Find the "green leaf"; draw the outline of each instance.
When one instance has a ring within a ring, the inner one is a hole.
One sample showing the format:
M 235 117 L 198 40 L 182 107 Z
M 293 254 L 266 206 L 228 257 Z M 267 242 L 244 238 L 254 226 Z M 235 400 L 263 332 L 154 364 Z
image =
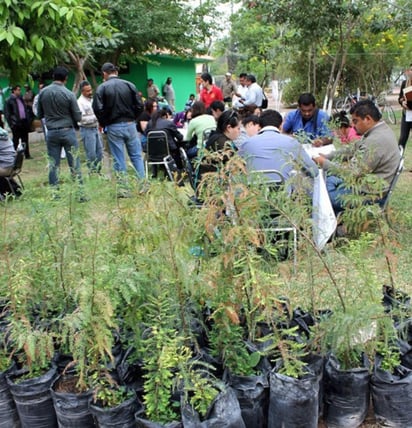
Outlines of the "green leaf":
M 11 30 L 12 34 L 17 38 L 21 40 L 23 40 L 25 38 L 25 34 L 23 30 L 21 28 L 17 27 L 13 27 Z
M 9 31 L 6 35 L 6 39 L 9 45 L 12 46 L 14 42 L 15 39 L 14 38 L 12 33 L 10 32 Z
M 249 355 L 249 363 L 251 368 L 252 368 L 256 367 L 260 360 L 261 356 L 259 352 L 255 352 Z
M 39 38 L 36 42 L 35 45 L 36 50 L 39 52 L 41 52 L 43 50 L 44 44 L 43 40 Z
M 60 8 L 59 13 L 60 17 L 62 17 L 68 13 L 69 9 L 70 8 L 65 7 L 61 7 L 63 8 Z

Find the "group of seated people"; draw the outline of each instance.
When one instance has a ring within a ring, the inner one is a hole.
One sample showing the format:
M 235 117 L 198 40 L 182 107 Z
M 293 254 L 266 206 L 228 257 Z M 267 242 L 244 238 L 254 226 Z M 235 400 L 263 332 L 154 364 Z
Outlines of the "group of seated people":
M 189 158 L 206 172 L 216 170 L 217 166 L 204 161 L 210 153 L 216 152 L 225 153 L 220 159 L 227 160 L 236 152 L 244 159 L 248 170 L 279 170 L 287 181 L 292 174 L 301 173 L 313 179 L 322 169 L 325 173 L 327 189 L 336 215 L 345 208 L 344 195 L 352 192 L 351 186 L 346 186 L 340 173 L 344 165 L 350 165 L 350 169 L 360 177 L 368 174 L 382 185 L 379 191 L 363 188 L 364 193 L 369 196 L 373 202 L 381 203 L 385 198 L 391 182 L 397 171 L 401 159 L 395 135 L 388 125 L 381 119 L 381 114 L 372 101 L 366 100 L 356 103 L 351 109 L 351 119 L 343 112 L 336 113 L 331 119 L 325 112 L 318 108 L 312 94 L 306 93 L 299 97 L 297 109 L 288 113 L 284 120 L 279 112 L 269 109 L 262 111 L 249 108 L 246 112 L 223 108 L 225 104 L 213 106 L 207 111 L 205 105 L 200 101 L 195 101 L 186 116 L 188 124 L 185 140 L 172 119 L 160 111 L 154 114 L 148 122 L 139 125 L 147 131 L 163 129 L 168 133 L 170 150 L 179 168 L 181 165 L 179 157 L 179 146 L 185 147 Z M 322 147 L 333 143 L 338 142 L 338 150 L 322 152 Z M 311 155 L 304 147 L 307 143 L 319 149 L 319 154 Z

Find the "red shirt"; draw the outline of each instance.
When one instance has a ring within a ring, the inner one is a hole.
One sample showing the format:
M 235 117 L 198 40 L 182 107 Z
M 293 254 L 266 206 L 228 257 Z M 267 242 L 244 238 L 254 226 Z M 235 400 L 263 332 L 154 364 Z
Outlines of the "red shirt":
M 223 95 L 221 89 L 214 85 L 212 85 L 210 89 L 203 88 L 200 93 L 200 99 L 205 105 L 207 109 L 213 101 L 223 101 Z

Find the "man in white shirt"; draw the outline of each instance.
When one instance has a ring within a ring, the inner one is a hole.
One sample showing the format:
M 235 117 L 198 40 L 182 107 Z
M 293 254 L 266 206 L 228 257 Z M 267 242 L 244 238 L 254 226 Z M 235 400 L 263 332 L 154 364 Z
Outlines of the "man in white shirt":
M 263 95 L 263 91 L 256 81 L 256 77 L 251 74 L 246 77 L 247 92 L 244 97 L 240 99 L 240 103 L 244 106 L 256 105 L 258 108 L 262 107 Z
M 87 81 L 83 81 L 80 85 L 81 94 L 78 99 L 78 105 L 82 115 L 81 121 L 79 123 L 81 136 L 86 154 L 87 164 L 90 173 L 100 173 L 102 165 L 103 155 L 103 146 L 101 136 L 98 127 L 98 121 L 94 113 L 92 106 L 92 96 L 93 92 L 90 83 Z
M 240 73 L 239 76 L 239 86 L 237 87 L 237 91 L 234 96 L 232 100 L 232 104 L 234 108 L 242 108 L 244 104 L 240 103 L 240 99 L 245 98 L 248 88 L 246 83 L 247 73 Z

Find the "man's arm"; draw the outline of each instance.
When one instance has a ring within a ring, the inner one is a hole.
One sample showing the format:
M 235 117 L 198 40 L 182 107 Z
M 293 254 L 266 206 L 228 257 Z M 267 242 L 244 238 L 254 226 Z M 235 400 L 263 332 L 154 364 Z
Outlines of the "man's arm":
M 404 95 L 403 91 L 406 85 L 406 80 L 402 81 L 399 93 L 398 100 L 398 102 L 402 107 L 403 105 L 404 100 L 405 102 Z
M 82 118 L 82 114 L 79 108 L 79 106 L 76 98 L 74 94 L 72 92 L 72 96 L 70 98 L 70 109 L 74 126 L 77 127 L 78 127 L 78 123 L 80 122 Z
M 104 98 L 104 91 L 102 87 L 98 87 L 94 95 L 92 103 L 92 107 L 95 114 L 97 118 L 99 123 L 102 127 L 106 126 L 105 120 L 104 107 L 103 96 Z
M 296 113 L 296 111 L 294 112 L 289 112 L 286 117 L 283 123 L 282 124 L 282 133 L 288 134 L 292 134 L 293 132 L 293 127 L 294 117 Z
M 317 136 L 316 136 L 312 143 L 315 147 L 319 147 L 333 143 L 333 136 L 331 131 L 328 125 L 329 121 L 329 116 L 323 111 L 319 109 L 318 114 L 316 119 L 317 123 L 315 124 Z

